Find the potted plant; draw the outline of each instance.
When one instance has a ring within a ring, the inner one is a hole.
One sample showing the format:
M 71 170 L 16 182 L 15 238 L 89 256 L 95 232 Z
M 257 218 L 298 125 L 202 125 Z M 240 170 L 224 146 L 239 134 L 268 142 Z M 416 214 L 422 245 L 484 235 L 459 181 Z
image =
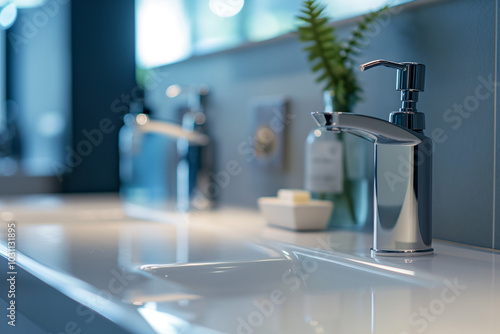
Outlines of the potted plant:
M 342 40 L 338 37 L 335 29 L 325 11 L 326 7 L 320 4 L 318 0 L 305 0 L 299 18 L 300 24 L 298 31 L 299 40 L 305 44 L 304 49 L 308 57 L 312 72 L 317 74 L 316 81 L 323 85 L 325 111 L 329 112 L 333 111 L 352 112 L 354 106 L 360 99 L 361 88 L 355 75 L 356 65 L 356 58 L 376 20 L 388 7 L 386 6 L 377 11 L 367 14 L 360 19 L 348 37 Z M 365 169 L 367 154 L 359 149 L 359 144 L 349 138 L 342 133 L 337 134 L 320 129 L 314 129 L 307 138 L 305 156 L 305 188 L 311 191 L 314 198 L 334 201 L 335 208 L 329 226 L 362 226 L 366 221 L 368 209 L 368 181 Z

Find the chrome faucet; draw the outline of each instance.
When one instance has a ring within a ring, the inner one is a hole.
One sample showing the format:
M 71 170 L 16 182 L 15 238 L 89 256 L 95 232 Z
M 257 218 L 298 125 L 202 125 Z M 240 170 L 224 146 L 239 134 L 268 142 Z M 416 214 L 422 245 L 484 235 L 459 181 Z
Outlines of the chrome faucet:
M 360 66 L 362 71 L 381 65 L 397 69 L 397 90 L 401 91 L 402 107 L 396 112 L 391 113 L 389 122 L 373 117 L 341 112 L 317 112 L 312 114 L 318 125 L 330 131 L 345 131 L 366 139 L 374 143 L 374 234 L 372 256 L 411 256 L 432 254 L 432 217 L 431 213 L 432 193 L 432 141 L 422 133 L 425 127 L 425 118 L 423 113 L 417 112 L 416 106 L 419 91 L 424 91 L 425 65 L 416 63 L 398 63 L 382 60 L 376 60 Z
M 208 86 L 204 84 L 193 86 L 183 86 L 177 84 L 167 87 L 167 96 L 173 98 L 182 94 L 186 95 L 187 99 L 187 105 L 181 117 L 181 126 L 183 131 L 196 134 L 199 137 L 205 139 L 203 144 L 194 142 L 185 136 L 177 140 L 177 152 L 179 159 L 177 166 L 177 209 L 181 211 L 186 211 L 190 209 L 209 209 L 213 207 L 215 199 L 211 192 L 212 182 L 210 175 L 212 167 L 212 148 L 207 134 L 206 117 L 206 98 L 209 92 Z
M 180 123 L 151 119 L 148 114 L 144 112 L 142 104 L 131 104 L 131 112 L 124 117 L 124 126 L 120 131 L 120 163 L 121 193 L 125 201 L 130 204 L 146 205 L 155 208 L 174 210 L 183 212 L 193 209 L 200 210 L 211 209 L 214 204 L 212 169 L 212 145 L 206 127 L 206 97 L 208 93 L 208 86 L 204 85 L 190 86 L 170 85 L 166 92 L 168 98 L 174 98 L 182 94 L 182 104 L 178 111 Z M 155 136 L 159 136 L 175 140 L 175 148 L 158 141 Z M 152 141 L 147 134 L 155 134 Z M 157 180 L 158 173 L 166 173 Z M 130 214 L 135 215 L 136 208 Z M 152 168 L 151 164 L 159 164 Z

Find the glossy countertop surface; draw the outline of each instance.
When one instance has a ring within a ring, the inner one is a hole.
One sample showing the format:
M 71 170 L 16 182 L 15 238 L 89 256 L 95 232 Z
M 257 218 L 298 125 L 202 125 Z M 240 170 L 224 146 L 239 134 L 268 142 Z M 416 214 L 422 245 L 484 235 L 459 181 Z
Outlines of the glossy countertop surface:
M 360 231 L 295 232 L 267 226 L 259 212 L 247 209 L 225 208 L 209 212 L 177 213 L 154 211 L 122 204 L 116 196 L 33 196 L 0 201 L 0 253 L 6 256 L 7 221 L 16 221 L 17 237 L 17 263 L 35 276 L 65 294 L 135 333 L 396 333 L 500 333 L 500 252 L 434 240 L 435 255 L 415 258 L 370 258 L 371 234 Z

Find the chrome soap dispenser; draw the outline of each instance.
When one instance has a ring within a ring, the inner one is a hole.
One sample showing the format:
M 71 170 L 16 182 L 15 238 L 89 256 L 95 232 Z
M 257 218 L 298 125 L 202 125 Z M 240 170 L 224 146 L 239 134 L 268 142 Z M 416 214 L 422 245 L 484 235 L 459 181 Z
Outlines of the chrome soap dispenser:
M 376 60 L 360 66 L 362 71 L 381 65 L 397 69 L 397 79 L 396 90 L 401 91 L 402 106 L 399 111 L 391 113 L 389 122 L 377 118 L 361 115 L 338 112 L 323 113 L 319 112 L 312 114 L 319 126 L 324 127 L 330 131 L 346 131 L 366 139 L 374 143 L 375 164 L 374 177 L 374 231 L 372 256 L 411 256 L 432 254 L 432 213 L 431 209 L 432 197 L 432 159 L 433 149 L 431 139 L 424 135 L 425 117 L 423 113 L 417 111 L 416 105 L 420 91 L 424 91 L 425 65 L 411 62 L 397 63 L 384 60 Z

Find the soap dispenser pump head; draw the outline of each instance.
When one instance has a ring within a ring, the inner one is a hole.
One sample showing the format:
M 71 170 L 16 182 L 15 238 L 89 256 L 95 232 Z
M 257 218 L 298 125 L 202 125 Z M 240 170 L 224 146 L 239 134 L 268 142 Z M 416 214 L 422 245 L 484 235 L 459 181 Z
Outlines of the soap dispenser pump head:
M 364 64 L 360 66 L 361 72 L 377 66 L 384 66 L 397 69 L 396 90 L 401 91 L 401 99 L 402 105 L 398 112 L 391 113 L 390 118 L 390 122 L 415 131 L 422 131 L 425 127 L 425 117 L 423 113 L 417 112 L 416 104 L 418 101 L 418 95 L 420 91 L 424 91 L 425 81 L 425 65 L 413 62 L 406 62 L 400 63 L 384 60 L 376 60 Z

